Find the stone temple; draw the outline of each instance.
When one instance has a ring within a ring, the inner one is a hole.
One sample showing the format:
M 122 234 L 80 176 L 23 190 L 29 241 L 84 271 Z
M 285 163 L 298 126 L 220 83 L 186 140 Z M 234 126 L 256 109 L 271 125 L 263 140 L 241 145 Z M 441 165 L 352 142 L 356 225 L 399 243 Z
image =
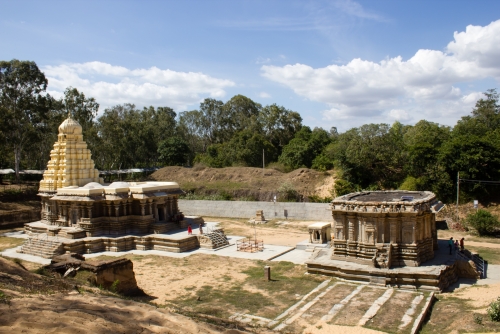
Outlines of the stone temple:
M 51 153 L 47 168 L 40 183 L 39 194 L 42 203 L 41 221 L 25 224 L 25 230 L 30 236 L 20 252 L 48 257 L 68 252 L 81 253 L 91 253 L 103 251 L 119 251 L 135 249 L 147 250 L 151 249 L 181 252 L 199 247 L 216 248 L 227 242 L 222 231 L 197 236 L 193 235 L 180 238 L 167 235 L 169 231 L 186 227 L 187 223 L 182 212 L 178 210 L 178 196 L 183 193 L 176 182 L 114 182 L 108 185 L 104 185 L 82 135 L 82 126 L 69 116 L 59 127 L 58 139 Z
M 436 197 L 433 193 L 425 191 L 420 192 L 400 191 L 387 191 L 385 192 L 367 192 L 350 194 L 333 200 L 331 204 L 333 223 L 334 238 L 332 242 L 332 259 L 340 259 L 362 263 L 371 263 L 374 267 L 389 268 L 395 266 L 418 266 L 422 263 L 434 257 L 434 249 L 437 249 L 437 236 L 434 212 L 430 209 L 437 203 Z
M 360 281 L 377 285 L 417 288 L 440 291 L 456 281 L 462 270 L 448 258 L 435 259 L 438 243 L 435 219 L 435 209 L 442 205 L 431 191 L 365 191 L 338 197 L 331 202 L 332 220 L 331 224 L 332 238 L 329 249 L 320 249 L 306 263 L 308 272 L 330 275 L 349 280 Z

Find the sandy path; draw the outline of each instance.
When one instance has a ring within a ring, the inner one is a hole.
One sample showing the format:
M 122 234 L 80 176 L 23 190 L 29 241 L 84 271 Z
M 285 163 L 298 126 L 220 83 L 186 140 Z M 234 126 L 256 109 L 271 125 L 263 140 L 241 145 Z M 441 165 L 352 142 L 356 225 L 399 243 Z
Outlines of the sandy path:
M 305 328 L 303 332 L 305 334 L 326 334 L 330 333 L 335 334 L 341 333 L 344 334 L 372 334 L 385 333 L 383 332 L 374 330 L 357 326 L 352 327 L 350 326 L 331 325 L 323 322 L 319 322 L 321 323 L 315 325 L 311 325 Z
M 453 296 L 462 299 L 468 299 L 471 306 L 479 309 L 474 311 L 486 314 L 486 310 L 490 303 L 500 296 L 500 283 L 495 284 L 487 285 L 475 285 L 456 290 L 453 294 Z

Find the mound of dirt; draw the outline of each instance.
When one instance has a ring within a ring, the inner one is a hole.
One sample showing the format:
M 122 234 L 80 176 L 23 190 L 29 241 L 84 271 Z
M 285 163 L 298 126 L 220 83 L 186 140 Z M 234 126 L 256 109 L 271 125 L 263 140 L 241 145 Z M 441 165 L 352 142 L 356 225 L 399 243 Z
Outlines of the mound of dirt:
M 155 306 L 102 294 L 99 289 L 87 287 L 76 287 L 72 281 L 35 274 L 25 269 L 19 264 L 0 257 L 0 333 L 133 333 L 246 333 L 235 329 L 229 329 L 216 325 L 194 320 L 182 315 Z M 211 322 L 217 324 L 219 319 L 211 319 Z
M 192 168 L 169 166 L 161 169 L 152 174 L 150 178 L 156 181 L 173 181 L 178 183 L 184 191 L 199 194 L 214 194 L 224 192 L 236 198 L 247 197 L 252 197 L 256 200 L 270 201 L 279 190 L 285 188 L 295 190 L 305 201 L 310 196 L 331 197 L 330 190 L 333 185 L 334 176 L 333 172 L 321 172 L 305 168 L 301 168 L 288 173 L 283 173 L 274 169 L 267 169 L 248 167 L 205 168 L 196 166 Z

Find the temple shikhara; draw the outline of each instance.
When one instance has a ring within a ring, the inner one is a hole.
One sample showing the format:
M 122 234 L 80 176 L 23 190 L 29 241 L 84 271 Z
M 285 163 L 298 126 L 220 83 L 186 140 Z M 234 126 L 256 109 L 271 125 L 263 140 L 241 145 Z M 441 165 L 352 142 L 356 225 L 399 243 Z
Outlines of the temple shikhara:
M 176 182 L 114 182 L 105 186 L 91 157 L 91 153 L 83 139 L 81 125 L 69 116 L 59 127 L 58 139 L 51 153 L 47 168 L 40 183 L 39 194 L 42 203 L 41 222 L 27 223 L 24 227 L 31 238 L 22 246 L 21 252 L 48 257 L 66 252 L 91 253 L 108 250 L 117 251 L 135 249 L 155 249 L 179 252 L 199 247 L 215 248 L 210 235 L 181 238 L 168 237 L 165 233 L 171 230 L 186 227 L 187 223 L 178 207 L 178 196 L 183 193 Z M 46 239 L 38 238 L 41 234 L 46 235 Z

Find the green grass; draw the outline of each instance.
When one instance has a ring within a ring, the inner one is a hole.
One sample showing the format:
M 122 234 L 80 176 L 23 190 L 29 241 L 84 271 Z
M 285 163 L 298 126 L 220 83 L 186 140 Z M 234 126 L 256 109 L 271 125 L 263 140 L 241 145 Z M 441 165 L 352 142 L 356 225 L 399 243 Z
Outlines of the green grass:
M 493 264 L 495 265 L 500 264 L 500 249 L 483 247 L 467 246 L 467 249 L 475 253 L 478 253 L 484 260 L 488 261 L 488 264 Z
M 442 295 L 437 297 L 437 299 L 432 308 L 430 318 L 427 318 L 420 332 L 421 334 L 434 333 L 448 333 L 452 330 L 457 330 L 458 333 L 489 332 L 495 332 L 500 329 L 497 323 L 490 321 L 488 317 L 475 311 L 468 302 L 468 300 Z M 481 325 L 474 320 L 478 317 L 482 317 Z M 456 323 L 460 323 L 460 328 L 457 328 Z
M 222 286 L 211 286 L 205 285 L 200 287 L 195 294 L 189 294 L 177 299 L 173 304 L 191 312 L 199 313 L 221 317 L 228 317 L 234 312 L 243 312 L 270 318 L 274 318 L 286 309 L 297 302 L 296 294 L 305 295 L 315 288 L 325 278 L 311 275 L 305 275 L 305 270 L 303 266 L 287 262 L 275 262 L 255 261 L 255 265 L 243 271 L 247 276 L 243 283 L 233 284 L 228 276 L 222 277 L 226 284 Z M 265 281 L 264 276 L 264 267 L 267 265 L 271 266 L 271 281 Z M 194 291 L 195 287 L 185 289 L 190 292 Z
M 487 243 L 500 244 L 500 238 L 486 237 L 472 236 L 467 238 L 466 242 L 469 241 L 480 242 Z
M 8 237 L 0 237 L 0 251 L 4 251 L 4 250 L 16 247 L 22 245 L 25 241 L 25 239 L 16 238 Z

